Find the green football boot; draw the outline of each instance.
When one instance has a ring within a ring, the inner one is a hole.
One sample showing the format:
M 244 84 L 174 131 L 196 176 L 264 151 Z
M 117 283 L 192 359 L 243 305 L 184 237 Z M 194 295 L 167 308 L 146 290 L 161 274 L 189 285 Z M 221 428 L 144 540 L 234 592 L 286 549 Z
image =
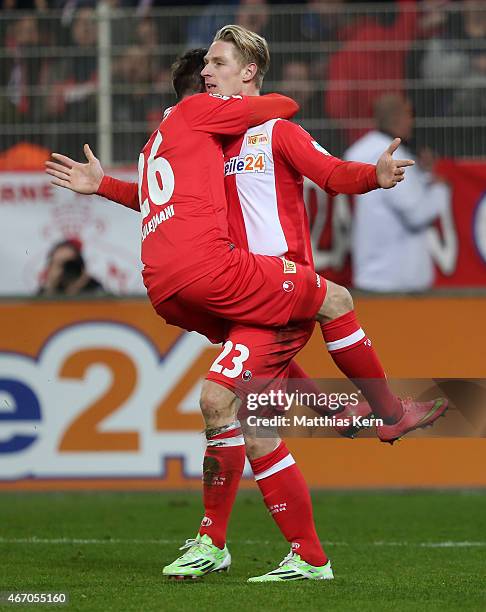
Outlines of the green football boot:
M 231 556 L 226 546 L 221 550 L 213 544 L 211 539 L 206 533 L 201 537 L 199 533 L 195 539 L 188 539 L 179 550 L 188 550 L 172 563 L 163 568 L 163 575 L 179 580 L 188 579 L 197 579 L 209 573 L 214 572 L 228 571 L 231 564 Z
M 330 580 L 334 578 L 330 561 L 325 565 L 321 567 L 316 567 L 311 565 L 306 562 L 298 555 L 291 551 L 283 560 L 277 568 L 263 575 L 249 578 L 247 582 L 268 582 L 283 581 L 310 580 Z

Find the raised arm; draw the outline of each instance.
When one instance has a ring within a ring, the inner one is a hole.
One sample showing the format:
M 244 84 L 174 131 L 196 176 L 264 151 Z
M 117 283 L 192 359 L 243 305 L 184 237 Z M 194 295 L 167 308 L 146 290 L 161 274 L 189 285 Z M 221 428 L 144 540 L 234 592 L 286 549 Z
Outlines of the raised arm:
M 51 154 L 55 161 L 46 161 L 46 172 L 53 177 L 52 184 L 69 189 L 77 193 L 89 195 L 95 194 L 100 195 L 134 210 L 140 211 L 137 183 L 125 182 L 105 175 L 99 160 L 95 157 L 88 144 L 85 144 L 83 149 L 88 162 L 84 163 L 77 162 L 66 156 L 56 153 Z

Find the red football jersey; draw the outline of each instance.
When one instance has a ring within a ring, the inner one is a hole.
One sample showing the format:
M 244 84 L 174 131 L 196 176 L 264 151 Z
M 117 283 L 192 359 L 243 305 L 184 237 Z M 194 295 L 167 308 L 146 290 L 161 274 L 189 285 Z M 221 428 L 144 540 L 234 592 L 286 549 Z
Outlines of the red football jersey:
M 220 136 L 241 134 L 250 126 L 283 112 L 288 116 L 294 114 L 298 107 L 293 101 L 282 96 L 264 96 L 261 103 L 257 98 L 200 94 L 185 99 L 167 111 L 157 131 L 153 133 L 139 157 L 139 199 L 142 216 L 142 260 L 144 264 L 143 277 L 151 302 L 156 305 L 185 286 L 205 275 L 210 270 L 224 266 L 224 257 L 230 248 L 227 220 L 227 209 L 224 185 L 224 164 Z
M 284 256 L 298 263 L 313 265 L 309 225 L 303 195 L 303 174 L 321 187 L 330 191 L 327 181 L 334 170 L 345 163 L 327 152 L 302 127 L 286 121 L 272 119 L 261 125 L 249 129 L 244 135 L 225 140 L 224 148 L 225 158 L 225 181 L 228 206 L 228 219 L 230 235 L 236 245 L 257 254 Z

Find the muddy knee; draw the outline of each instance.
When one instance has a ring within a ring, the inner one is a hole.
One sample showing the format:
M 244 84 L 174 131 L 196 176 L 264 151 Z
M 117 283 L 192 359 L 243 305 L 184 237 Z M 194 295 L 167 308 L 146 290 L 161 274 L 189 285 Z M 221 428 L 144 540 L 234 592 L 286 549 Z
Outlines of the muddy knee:
M 207 428 L 217 428 L 227 425 L 235 420 L 238 403 L 237 397 L 228 389 L 211 381 L 205 381 L 200 398 L 200 408 Z

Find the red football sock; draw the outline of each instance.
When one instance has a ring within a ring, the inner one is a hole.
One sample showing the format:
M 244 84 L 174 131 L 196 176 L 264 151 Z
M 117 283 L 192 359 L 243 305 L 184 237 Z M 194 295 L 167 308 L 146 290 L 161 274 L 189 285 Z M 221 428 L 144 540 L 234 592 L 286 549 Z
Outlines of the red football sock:
M 354 311 L 351 311 L 327 323 L 321 323 L 321 329 L 329 352 L 338 368 L 350 379 L 356 382 L 371 407 L 374 414 L 388 422 L 396 422 L 402 415 L 403 411 L 400 401 L 391 391 L 387 383 L 385 373 L 371 342 L 361 328 Z
M 289 452 L 283 440 L 275 450 L 259 458 L 250 461 L 256 481 L 261 491 L 267 508 L 287 541 L 291 544 L 292 550 L 308 563 L 318 567 L 325 565 L 328 560 L 323 550 L 316 532 L 313 516 L 311 497 L 305 481 L 292 456 Z
M 289 366 L 289 370 L 287 386 L 287 393 L 290 394 L 297 392 L 304 394 L 307 394 L 307 397 L 318 397 L 323 392 L 316 384 L 296 362 L 292 360 Z M 338 411 L 331 409 L 324 405 L 320 405 L 316 402 L 310 400 L 306 405 L 321 415 L 335 415 Z
M 203 466 L 203 500 L 205 512 L 199 531 L 200 536 L 206 534 L 211 538 L 214 545 L 220 548 L 224 547 L 226 539 L 226 530 L 244 467 L 245 459 L 245 446 L 239 422 L 235 422 L 221 433 L 211 436 L 208 440 Z

